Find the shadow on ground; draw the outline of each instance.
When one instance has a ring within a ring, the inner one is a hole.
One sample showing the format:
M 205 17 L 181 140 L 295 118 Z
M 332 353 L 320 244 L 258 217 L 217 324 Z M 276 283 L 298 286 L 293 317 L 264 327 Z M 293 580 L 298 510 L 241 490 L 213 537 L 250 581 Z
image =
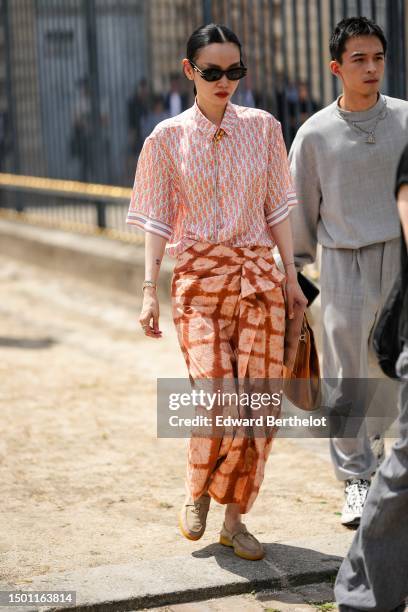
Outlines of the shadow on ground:
M 315 550 L 275 543 L 263 543 L 267 554 L 262 561 L 248 561 L 241 559 L 234 554 L 232 549 L 218 544 L 212 544 L 191 554 L 196 558 L 205 558 L 214 557 L 220 568 L 248 580 L 254 589 L 274 586 L 284 588 L 291 584 L 295 585 L 326 581 L 335 577 L 342 561 L 341 557 L 322 553 Z
M 31 349 L 35 350 L 49 348 L 57 344 L 56 340 L 50 337 L 41 338 L 35 339 L 21 338 L 0 336 L 0 347 L 18 348 L 25 349 Z

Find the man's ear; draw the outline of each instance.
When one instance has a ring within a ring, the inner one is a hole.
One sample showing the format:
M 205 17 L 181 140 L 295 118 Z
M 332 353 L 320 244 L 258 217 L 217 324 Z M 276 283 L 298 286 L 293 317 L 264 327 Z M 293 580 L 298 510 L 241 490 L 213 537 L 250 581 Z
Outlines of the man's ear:
M 340 76 L 340 65 L 338 61 L 336 60 L 332 60 L 329 65 L 331 73 L 336 76 Z

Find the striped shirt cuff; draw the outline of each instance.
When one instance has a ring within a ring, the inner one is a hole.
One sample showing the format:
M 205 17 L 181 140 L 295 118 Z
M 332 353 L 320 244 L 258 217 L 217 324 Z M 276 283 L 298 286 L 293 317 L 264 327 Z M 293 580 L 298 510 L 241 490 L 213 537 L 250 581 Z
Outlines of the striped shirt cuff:
M 293 207 L 297 205 L 298 204 L 296 192 L 292 190 L 287 192 L 287 204 L 289 207 Z
M 147 232 L 153 233 L 165 238 L 169 239 L 172 234 L 172 226 L 169 225 L 159 220 L 150 218 L 143 214 L 137 211 L 129 211 L 126 219 L 126 223 L 138 226 L 138 227 Z
M 284 203 L 279 206 L 266 216 L 266 221 L 268 226 L 272 227 L 272 226 L 281 222 L 289 215 L 291 209 L 298 204 L 296 195 L 295 191 L 287 191 L 287 197 Z

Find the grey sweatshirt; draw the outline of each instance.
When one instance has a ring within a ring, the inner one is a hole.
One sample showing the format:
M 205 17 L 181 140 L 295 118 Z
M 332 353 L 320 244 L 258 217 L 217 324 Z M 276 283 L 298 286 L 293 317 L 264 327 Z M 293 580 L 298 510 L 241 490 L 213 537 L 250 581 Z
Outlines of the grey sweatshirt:
M 346 249 L 357 249 L 367 245 L 390 240 L 401 235 L 394 189 L 396 172 L 401 153 L 408 142 L 408 102 L 380 94 L 377 104 L 369 110 L 360 112 L 345 111 L 340 108 L 337 100 L 308 119 L 299 129 L 289 153 L 289 158 L 299 203 L 291 214 L 294 242 L 295 263 L 298 268 L 315 260 L 317 243 L 329 248 Z M 366 143 L 368 134 L 362 132 L 352 125 L 351 120 L 368 132 L 372 129 L 382 112 L 375 131 L 376 144 Z

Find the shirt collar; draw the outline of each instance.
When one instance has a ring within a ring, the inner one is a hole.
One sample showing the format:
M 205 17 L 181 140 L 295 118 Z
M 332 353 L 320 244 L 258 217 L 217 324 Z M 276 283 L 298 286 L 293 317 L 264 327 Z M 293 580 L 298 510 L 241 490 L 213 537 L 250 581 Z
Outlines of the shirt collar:
M 202 112 L 198 106 L 196 97 L 192 108 L 194 121 L 195 121 L 198 127 L 206 136 L 209 140 L 213 139 L 218 129 L 216 125 L 209 120 Z M 234 127 L 238 118 L 234 105 L 228 100 L 225 110 L 219 129 L 223 129 L 227 135 L 232 135 Z

